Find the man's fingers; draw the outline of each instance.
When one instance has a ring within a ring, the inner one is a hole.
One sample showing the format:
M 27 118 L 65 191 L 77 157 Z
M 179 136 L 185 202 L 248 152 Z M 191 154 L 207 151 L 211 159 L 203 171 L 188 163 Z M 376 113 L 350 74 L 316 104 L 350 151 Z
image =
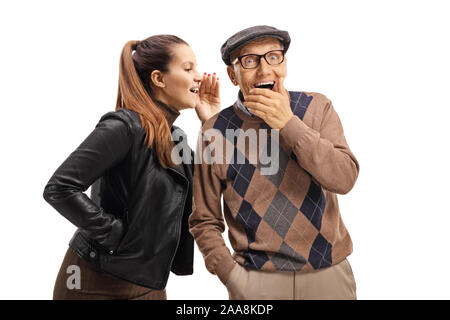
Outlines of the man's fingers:
M 272 98 L 276 97 L 278 93 L 273 91 L 269 89 L 254 88 L 249 91 L 249 93 L 252 95 L 260 95 L 264 96 L 268 98 Z
M 262 119 L 265 120 L 265 113 L 262 112 L 257 110 L 250 110 L 250 112 Z
M 261 103 L 257 102 L 247 102 L 247 101 L 243 104 L 248 108 L 253 110 L 257 110 L 266 113 L 271 110 L 272 110 L 271 108 Z
M 271 106 L 273 104 L 273 100 L 264 96 L 260 95 L 254 95 L 250 94 L 252 95 L 246 95 L 245 98 L 245 102 L 258 102 L 263 104 L 267 106 Z
M 249 111 L 253 114 L 264 120 L 266 116 L 266 113 L 257 109 L 248 107 Z

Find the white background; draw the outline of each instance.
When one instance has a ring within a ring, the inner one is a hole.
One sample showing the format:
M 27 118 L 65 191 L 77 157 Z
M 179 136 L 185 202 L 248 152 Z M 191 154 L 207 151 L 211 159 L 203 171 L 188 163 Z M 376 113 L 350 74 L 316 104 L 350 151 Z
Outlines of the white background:
M 102 115 L 114 108 L 117 87 L 119 54 L 125 42 L 163 33 L 178 35 L 189 43 L 196 54 L 200 72 L 217 72 L 221 80 L 223 109 L 234 102 L 237 90 L 228 79 L 218 50 L 229 36 L 246 27 L 265 24 L 289 31 L 293 42 L 287 55 L 288 75 L 285 83 L 288 90 L 321 92 L 331 99 L 342 121 L 347 140 L 361 167 L 358 181 L 350 193 L 339 197 L 341 213 L 354 242 L 354 251 L 349 259 L 356 277 L 358 299 L 450 299 L 450 262 L 448 232 L 450 220 L 448 198 L 450 175 L 449 139 L 450 37 L 449 7 L 446 1 L 245 1 L 41 1 L 2 1 L 0 7 L 1 57 L 0 61 L 1 169 L 0 299 L 51 299 L 54 282 L 69 241 L 75 228 L 43 200 L 41 192 L 54 171 L 91 131 Z M 186 277 L 170 276 L 167 288 L 168 299 L 228 299 L 226 290 L 218 279 L 207 272 L 201 255 L 196 247 L 194 275 Z M 185 130 L 193 148 L 200 125 L 193 110 L 183 111 L 176 124 Z

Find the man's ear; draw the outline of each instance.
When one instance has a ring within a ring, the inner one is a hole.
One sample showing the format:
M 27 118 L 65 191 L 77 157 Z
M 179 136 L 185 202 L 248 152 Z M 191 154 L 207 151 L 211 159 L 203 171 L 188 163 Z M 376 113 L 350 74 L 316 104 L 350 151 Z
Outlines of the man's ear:
M 161 71 L 157 70 L 154 70 L 151 74 L 151 76 L 150 76 L 152 84 L 157 87 L 162 88 L 166 87 L 166 85 L 164 79 L 164 75 Z
M 236 79 L 236 75 L 234 69 L 234 67 L 232 66 L 227 66 L 227 73 L 232 83 L 236 86 L 238 85 L 238 83 Z

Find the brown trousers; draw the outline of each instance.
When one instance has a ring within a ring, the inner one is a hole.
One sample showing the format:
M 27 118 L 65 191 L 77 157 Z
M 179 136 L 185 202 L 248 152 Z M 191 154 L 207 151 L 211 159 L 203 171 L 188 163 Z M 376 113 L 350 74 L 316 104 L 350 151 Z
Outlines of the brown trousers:
M 265 300 L 269 299 L 276 300 L 356 300 L 356 285 L 353 273 L 347 258 L 341 262 L 326 268 L 303 273 L 295 272 L 270 272 L 248 269 L 236 263 L 230 274 L 226 284 L 230 300 Z
M 53 295 L 53 300 L 107 300 L 111 299 L 130 300 L 167 300 L 165 289 L 161 291 L 140 286 L 123 280 L 98 270 L 91 264 L 79 257 L 73 250 L 69 248 L 66 253 L 55 283 Z

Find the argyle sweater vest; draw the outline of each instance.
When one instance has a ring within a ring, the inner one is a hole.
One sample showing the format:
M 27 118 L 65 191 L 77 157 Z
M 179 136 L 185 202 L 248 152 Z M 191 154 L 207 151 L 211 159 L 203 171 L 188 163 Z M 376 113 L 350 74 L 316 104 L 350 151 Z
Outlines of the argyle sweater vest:
M 340 120 L 331 103 L 324 95 L 317 93 L 289 92 L 291 108 L 294 114 L 282 130 L 273 130 L 260 118 L 246 114 L 236 104 L 221 111 L 203 125 L 197 147 L 197 156 L 208 154 L 214 157 L 214 163 L 203 161 L 195 165 L 193 212 L 189 219 L 191 231 L 205 259 L 207 269 L 224 281 L 236 262 L 250 269 L 273 271 L 306 271 L 324 268 L 340 262 L 352 252 L 352 241 L 341 217 L 336 193 L 345 194 L 353 187 L 359 172 L 359 164 L 347 145 Z M 229 239 L 234 251 L 232 256 L 222 237 L 224 230 L 224 216 L 229 230 Z M 211 140 L 211 132 L 216 138 Z M 223 196 L 223 209 L 220 203 Z

